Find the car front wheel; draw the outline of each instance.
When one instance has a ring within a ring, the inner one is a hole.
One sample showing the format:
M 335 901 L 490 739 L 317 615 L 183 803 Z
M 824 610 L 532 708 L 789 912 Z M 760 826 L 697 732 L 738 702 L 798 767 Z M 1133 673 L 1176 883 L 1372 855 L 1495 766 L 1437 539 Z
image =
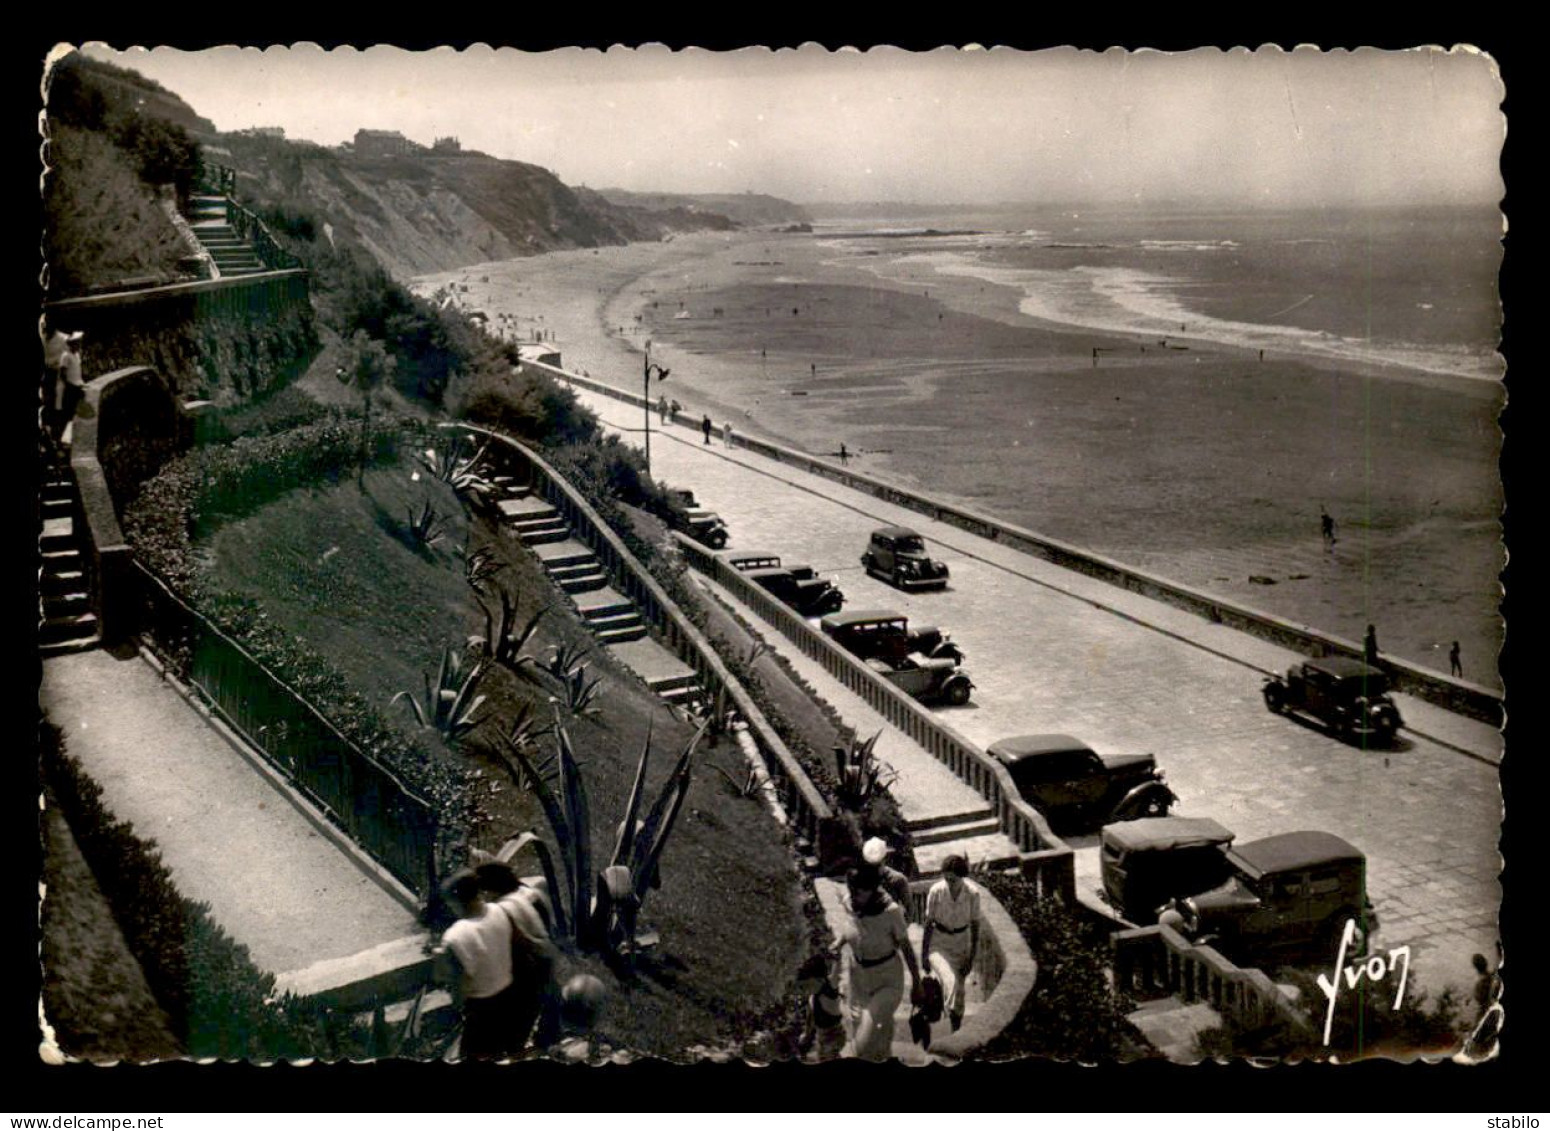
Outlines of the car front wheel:
M 946 688 L 946 701 L 953 706 L 962 706 L 969 701 L 971 689 L 967 681 L 955 681 Z
M 1320 958 L 1324 961 L 1333 961 L 1338 954 L 1347 921 L 1354 921 L 1355 927 L 1351 943 L 1347 947 L 1345 955 L 1347 960 L 1358 959 L 1366 956 L 1369 944 L 1369 934 L 1365 917 L 1351 908 L 1345 908 L 1329 918 L 1320 934 L 1322 951 Z
M 1266 706 L 1273 713 L 1281 714 L 1285 709 L 1284 692 L 1278 684 L 1267 684 L 1263 690 L 1263 695 Z

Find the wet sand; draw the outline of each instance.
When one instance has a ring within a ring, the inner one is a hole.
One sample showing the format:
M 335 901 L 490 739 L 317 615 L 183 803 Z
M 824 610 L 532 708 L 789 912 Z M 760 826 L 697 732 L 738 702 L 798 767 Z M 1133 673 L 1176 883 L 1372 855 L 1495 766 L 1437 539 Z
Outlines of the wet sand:
M 524 338 L 539 330 L 554 338 L 568 368 L 630 388 L 640 387 L 644 344 L 672 376 L 654 391 L 737 428 L 822 455 L 845 444 L 857 467 L 1356 641 L 1371 622 L 1385 651 L 1445 671 L 1450 640 L 1459 639 L 1467 677 L 1497 686 L 1500 479 L 1497 472 L 1499 384 L 1240 350 L 1177 337 L 1162 341 L 1053 326 L 1021 314 L 1013 288 L 935 274 L 927 263 L 868 263 L 810 236 L 747 233 L 694 237 L 482 265 L 416 280 L 421 293 L 456 280 L 465 308 L 513 315 Z M 1326 548 L 1318 525 L 1321 505 L 1337 520 L 1337 542 Z

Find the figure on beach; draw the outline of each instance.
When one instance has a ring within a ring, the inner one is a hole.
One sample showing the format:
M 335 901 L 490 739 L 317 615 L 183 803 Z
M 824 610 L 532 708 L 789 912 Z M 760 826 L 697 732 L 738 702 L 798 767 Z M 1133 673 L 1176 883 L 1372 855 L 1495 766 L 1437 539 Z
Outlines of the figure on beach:
M 734 433 L 733 424 L 729 421 L 723 422 L 723 436 L 724 446 L 730 449 L 733 445 Z
M 712 421 L 708 414 L 703 417 L 701 426 L 704 440 L 704 444 L 709 445 L 711 442 L 711 436 L 713 428 Z
M 1368 665 L 1377 666 L 1379 650 L 1374 624 L 1368 624 L 1364 640 L 1364 660 Z
M 1455 677 L 1462 678 L 1461 651 L 1459 642 L 1454 639 L 1449 652 L 1450 674 Z
M 1326 547 L 1331 547 L 1336 543 L 1335 521 L 1321 505 L 1321 534 Z
M 849 454 L 845 443 L 842 441 L 839 447 L 838 455 L 843 467 L 848 465 Z
M 668 423 L 669 415 L 669 403 L 666 396 L 660 397 L 657 406 L 661 422 L 664 426 Z

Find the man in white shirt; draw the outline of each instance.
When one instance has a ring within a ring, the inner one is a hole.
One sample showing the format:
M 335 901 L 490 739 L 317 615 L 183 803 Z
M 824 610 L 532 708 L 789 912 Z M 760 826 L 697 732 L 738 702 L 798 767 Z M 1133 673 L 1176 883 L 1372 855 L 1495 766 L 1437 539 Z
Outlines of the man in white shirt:
M 464 1022 L 459 1054 L 466 1059 L 496 1059 L 521 1052 L 513 1046 L 516 1015 L 512 968 L 513 919 L 498 906 L 483 901 L 478 877 L 471 871 L 461 871 L 448 880 L 447 895 L 462 915 L 442 936 L 442 950 L 455 964 Z
M 942 877 L 928 890 L 925 907 L 922 946 L 922 967 L 940 972 L 944 967 L 950 975 L 951 987 L 944 985 L 946 1011 L 954 1032 L 961 1027 L 965 1011 L 965 984 L 971 972 L 978 947 L 981 914 L 979 889 L 967 877 L 968 869 L 965 857 L 955 854 L 944 860 Z M 933 968 L 931 960 L 934 951 L 940 961 Z

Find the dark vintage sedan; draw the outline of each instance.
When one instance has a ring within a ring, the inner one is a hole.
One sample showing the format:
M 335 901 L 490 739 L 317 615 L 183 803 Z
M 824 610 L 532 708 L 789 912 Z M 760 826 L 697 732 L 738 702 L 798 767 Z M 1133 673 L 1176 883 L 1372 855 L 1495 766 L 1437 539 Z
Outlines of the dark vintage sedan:
M 890 610 L 865 609 L 834 613 L 823 616 L 821 629 L 840 645 L 863 659 L 880 658 L 897 665 L 909 657 L 952 660 L 955 664 L 963 661 L 963 653 L 944 632 L 934 626 L 911 627 L 906 615 Z
M 729 539 L 729 529 L 719 515 L 699 505 L 691 490 L 678 490 L 673 492 L 677 505 L 671 513 L 671 523 L 678 529 L 712 549 L 720 550 L 726 546 Z
M 1130 923 L 1149 925 L 1170 902 L 1216 887 L 1226 880 L 1230 869 L 1225 853 L 1235 834 L 1210 818 L 1160 817 L 1146 818 L 1106 825 L 1101 832 L 1101 867 L 1105 896 L 1112 907 Z
M 786 567 L 776 566 L 743 570 L 747 577 L 803 616 L 820 616 L 838 611 L 844 605 L 844 594 L 832 582 L 816 576 L 810 567 Z
M 905 590 L 936 588 L 945 588 L 949 578 L 949 567 L 944 563 L 931 559 L 926 551 L 924 541 L 918 533 L 906 527 L 890 526 L 874 531 L 860 560 L 867 572 Z
M 1228 849 L 1225 854 L 1231 873 L 1221 885 L 1179 901 L 1176 907 L 1182 917 L 1181 932 L 1195 942 L 1210 945 L 1240 965 L 1262 963 L 1278 957 L 1300 957 L 1318 963 L 1331 963 L 1336 959 L 1348 921 L 1355 925 L 1353 943 L 1346 951 L 1352 957 L 1365 953 L 1371 933 L 1378 928 L 1378 918 L 1365 889 L 1365 854 L 1339 836 L 1321 831 L 1296 831 L 1268 837 Z
M 1109 822 L 1165 816 L 1177 799 L 1151 754 L 1101 756 L 1080 740 L 1066 734 L 1042 734 L 1002 738 L 991 744 L 987 752 L 1006 767 L 1023 798 L 1042 811 L 1053 826 L 1064 829 L 1090 829 Z
M 1290 668 L 1284 678 L 1272 676 L 1265 681 L 1263 688 L 1264 701 L 1269 710 L 1278 713 L 1296 712 L 1317 719 L 1343 740 L 1353 742 L 1367 740 L 1380 744 L 1391 743 L 1403 723 L 1398 710 L 1388 692 L 1387 679 L 1383 672 L 1355 659 L 1332 657 L 1308 660 Z

